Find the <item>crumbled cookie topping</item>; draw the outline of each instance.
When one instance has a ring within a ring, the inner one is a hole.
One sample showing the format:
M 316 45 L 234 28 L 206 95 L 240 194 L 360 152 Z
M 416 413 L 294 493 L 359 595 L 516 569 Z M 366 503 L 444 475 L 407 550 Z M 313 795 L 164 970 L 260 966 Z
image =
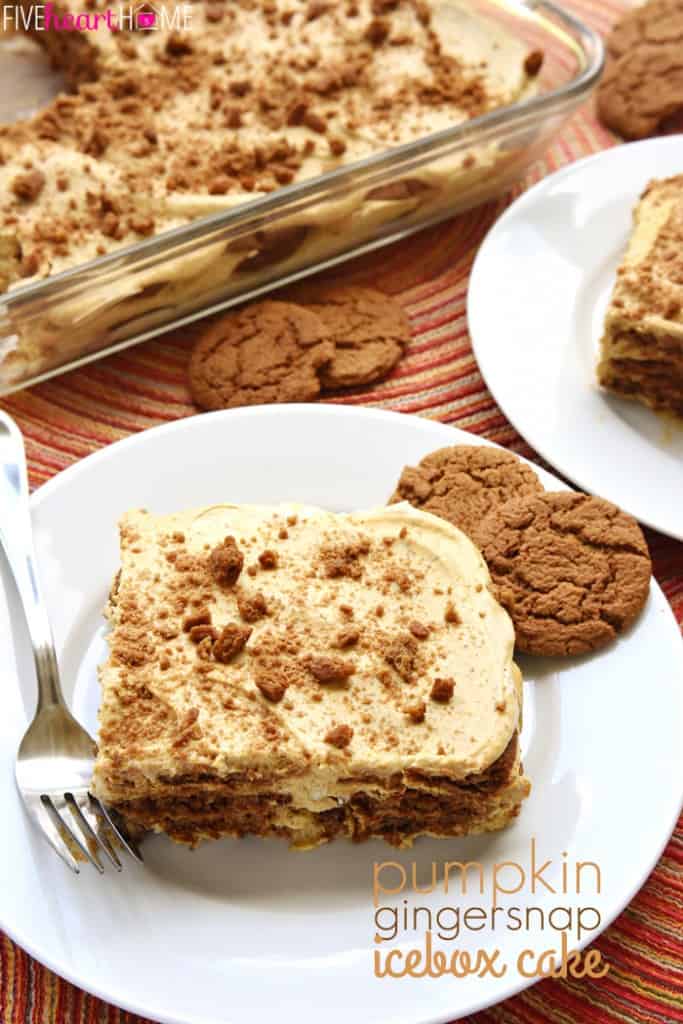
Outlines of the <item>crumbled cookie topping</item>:
M 203 608 L 187 616 L 183 620 L 182 627 L 184 632 L 191 632 L 193 627 L 210 625 L 212 620 L 211 611 L 207 608 Z
M 278 556 L 276 552 L 271 549 L 267 549 L 260 554 L 258 560 L 262 568 L 269 570 L 277 569 L 278 564 Z
M 451 699 L 454 693 L 455 683 L 453 679 L 449 678 L 436 678 L 433 684 L 430 694 L 432 700 L 442 703 L 448 703 Z
M 237 545 L 234 537 L 228 536 L 212 550 L 209 556 L 209 567 L 216 581 L 223 586 L 232 587 L 238 580 L 244 564 L 244 556 Z
M 455 625 L 461 624 L 460 616 L 452 602 L 448 602 L 444 614 L 444 618 L 446 622 Z
M 207 624 L 199 624 L 191 627 L 188 632 L 192 642 L 198 644 L 207 637 L 214 639 L 218 636 L 216 629 L 212 626 Z
M 360 538 L 351 542 L 340 544 L 327 544 L 321 548 L 319 558 L 323 573 L 330 578 L 348 577 L 354 579 L 359 579 L 363 574 L 362 558 L 370 552 L 370 541 L 366 538 Z
M 46 183 L 45 175 L 40 171 L 35 169 L 19 175 L 10 183 L 10 189 L 18 199 L 28 202 L 31 202 L 39 196 Z
M 354 734 L 353 728 L 348 725 L 342 724 L 330 729 L 325 736 L 325 742 L 338 748 L 343 749 L 349 746 Z
M 243 650 L 253 631 L 251 627 L 245 627 L 231 622 L 221 630 L 214 644 L 213 651 L 214 658 L 221 663 L 228 663 Z
M 407 705 L 403 708 L 404 712 L 410 719 L 416 723 L 420 723 L 424 721 L 426 713 L 426 705 L 424 701 L 420 701 L 413 704 Z
M 325 684 L 344 683 L 354 672 L 356 667 L 353 663 L 338 657 L 315 656 L 310 658 L 307 663 L 310 672 L 319 683 Z
M 274 677 L 264 672 L 257 672 L 255 679 L 255 684 L 263 696 L 269 701 L 273 703 L 277 703 L 281 701 L 285 695 L 288 684 L 285 678 Z
M 389 642 L 384 654 L 385 659 L 405 682 L 411 682 L 413 678 L 417 656 L 417 643 L 410 633 L 396 637 Z
M 241 592 L 237 594 L 237 604 L 241 616 L 246 622 L 253 623 L 268 615 L 268 608 L 266 600 L 262 592 L 258 591 L 251 594 Z
M 342 649 L 354 646 L 357 644 L 360 638 L 360 630 L 354 627 L 346 627 L 339 631 L 336 637 L 336 646 Z

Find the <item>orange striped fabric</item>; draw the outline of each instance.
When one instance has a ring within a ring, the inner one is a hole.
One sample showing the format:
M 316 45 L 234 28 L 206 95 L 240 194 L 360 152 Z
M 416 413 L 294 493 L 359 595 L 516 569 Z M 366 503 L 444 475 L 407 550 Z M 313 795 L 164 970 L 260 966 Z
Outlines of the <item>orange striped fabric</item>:
M 508 196 L 355 262 L 340 272 L 344 279 L 369 282 L 399 297 L 411 317 L 414 337 L 409 352 L 389 380 L 371 390 L 359 389 L 334 400 L 350 405 L 370 405 L 433 418 L 463 428 L 540 461 L 497 408 L 478 371 L 466 329 L 465 302 L 469 271 L 477 248 L 491 224 L 513 196 Z M 636 1024 L 683 1024 L 683 817 L 657 866 L 637 897 L 596 943 L 612 969 L 602 981 L 546 981 L 496 1007 L 468 1017 L 469 1024 Z M 89 453 L 120 438 L 158 424 L 194 414 L 185 381 L 189 337 L 187 332 L 152 341 L 2 401 L 24 431 L 33 487 Z M 0 935 L 0 1024 L 143 1024 L 141 1018 L 111 1007 L 66 983 L 33 960 L 6 937 Z M 576 114 L 516 192 L 568 162 L 615 144 L 616 140 L 599 125 L 590 105 Z M 679 622 L 683 624 L 683 545 L 650 532 L 648 537 L 658 578 Z M 624 5 L 613 0 L 573 0 L 568 6 L 603 33 Z

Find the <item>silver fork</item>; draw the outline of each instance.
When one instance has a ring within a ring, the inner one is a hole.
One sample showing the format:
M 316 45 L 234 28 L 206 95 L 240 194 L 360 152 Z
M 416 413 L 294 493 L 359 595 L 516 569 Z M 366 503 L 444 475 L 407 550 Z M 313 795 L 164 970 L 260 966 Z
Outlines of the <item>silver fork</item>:
M 79 863 L 89 862 L 102 874 L 101 853 L 119 871 L 122 865 L 117 851 L 127 850 L 137 861 L 142 859 L 136 846 L 115 817 L 89 790 L 95 755 L 95 742 L 69 712 L 63 697 L 51 628 L 38 582 L 30 521 L 25 453 L 21 433 L 12 419 L 0 409 L 0 544 L 4 551 L 18 591 L 32 645 L 36 671 L 38 695 L 35 715 L 19 746 L 15 768 L 16 782 L 27 812 L 56 852 L 73 872 L 79 873 Z

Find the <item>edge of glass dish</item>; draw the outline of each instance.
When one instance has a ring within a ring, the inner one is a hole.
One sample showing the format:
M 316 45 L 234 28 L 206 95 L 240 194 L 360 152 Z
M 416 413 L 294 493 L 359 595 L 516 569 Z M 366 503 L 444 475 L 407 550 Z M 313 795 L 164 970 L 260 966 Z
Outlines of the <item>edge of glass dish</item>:
M 276 226 L 279 219 L 359 188 L 370 189 L 379 187 L 428 163 L 450 155 L 463 146 L 493 141 L 509 133 L 542 123 L 545 118 L 561 116 L 580 102 L 590 92 L 600 76 L 604 61 L 604 47 L 598 34 L 552 0 L 492 0 L 497 6 L 516 16 L 535 21 L 574 50 L 580 65 L 578 74 L 562 86 L 547 93 L 482 115 L 472 120 L 328 172 L 307 181 L 283 187 L 266 196 L 242 203 L 233 210 L 210 214 L 36 282 L 0 294 L 0 339 L 12 336 L 11 315 L 32 306 L 48 306 L 57 301 L 66 301 L 86 285 L 99 286 L 121 275 L 157 266 L 167 259 L 182 256 L 193 243 L 222 240 Z M 214 303 L 86 353 L 29 378 L 0 387 L 0 395 L 8 394 L 187 324 L 228 307 L 396 241 L 444 219 L 443 211 L 425 221 L 378 236 L 340 253 L 259 284 L 255 284 Z M 544 14 L 562 23 L 566 32 L 544 18 Z

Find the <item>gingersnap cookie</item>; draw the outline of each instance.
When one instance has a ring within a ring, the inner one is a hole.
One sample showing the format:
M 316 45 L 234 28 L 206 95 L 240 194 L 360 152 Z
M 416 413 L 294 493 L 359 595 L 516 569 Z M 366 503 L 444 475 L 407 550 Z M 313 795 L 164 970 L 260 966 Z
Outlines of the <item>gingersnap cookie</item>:
M 480 529 L 481 546 L 498 598 L 513 619 L 518 649 L 532 654 L 567 655 L 588 652 L 604 646 L 635 621 L 646 600 L 649 590 L 651 563 L 647 545 L 637 521 L 606 500 L 574 492 L 553 492 L 512 500 L 490 513 Z
M 193 399 L 201 408 L 212 410 L 257 404 L 308 401 L 319 396 L 321 388 L 320 373 L 334 356 L 336 350 L 316 312 L 286 302 L 264 301 L 227 314 L 211 325 L 197 343 L 191 355 L 189 366 L 189 384 Z
M 597 105 L 599 116 L 606 126 L 628 139 L 638 139 L 665 132 L 680 131 L 683 127 L 683 0 L 651 0 L 645 4 L 627 12 L 614 27 L 606 42 L 608 61 L 598 92 Z
M 444 518 L 463 531 L 478 545 L 482 521 L 491 511 L 512 498 L 543 493 L 543 488 L 535 472 L 514 454 L 495 447 L 459 445 L 431 452 L 417 466 L 404 468 L 389 504 L 404 500 L 417 507 Z
M 388 374 L 399 361 L 411 337 L 410 323 L 402 307 L 390 297 L 374 289 L 362 286 L 325 284 L 305 284 L 289 290 L 286 297 L 314 311 L 320 318 L 335 347 L 334 357 L 321 371 L 322 387 L 327 390 L 351 387 L 375 382 Z

